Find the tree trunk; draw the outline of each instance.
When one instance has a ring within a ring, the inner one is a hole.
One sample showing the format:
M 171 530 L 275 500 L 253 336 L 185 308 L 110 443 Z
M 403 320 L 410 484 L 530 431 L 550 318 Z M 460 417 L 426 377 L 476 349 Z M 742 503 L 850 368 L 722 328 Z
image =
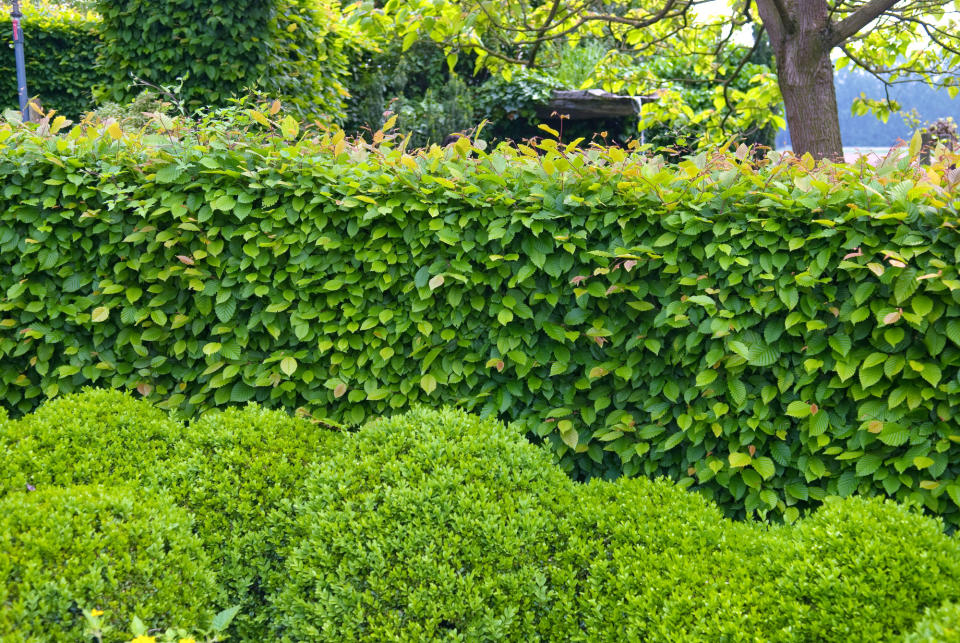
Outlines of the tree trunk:
M 774 51 L 779 85 L 784 102 L 794 152 L 798 155 L 809 153 L 816 159 L 843 160 L 843 154 L 832 64 L 830 57 L 831 44 L 826 38 L 831 26 L 828 6 L 825 0 L 757 0 L 757 7 Z
M 809 152 L 815 159 L 843 160 L 843 151 L 833 73 L 833 66 L 828 54 L 824 54 L 811 68 L 803 69 L 802 73 L 795 75 L 779 74 L 779 84 L 784 102 L 793 150 L 799 156 Z

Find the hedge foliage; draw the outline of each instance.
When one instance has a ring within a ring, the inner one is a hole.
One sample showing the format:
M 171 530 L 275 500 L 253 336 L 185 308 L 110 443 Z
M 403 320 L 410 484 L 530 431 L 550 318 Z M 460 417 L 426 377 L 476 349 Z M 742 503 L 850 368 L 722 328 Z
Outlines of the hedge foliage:
M 937 609 L 928 609 L 924 617 L 916 626 L 913 631 L 904 638 L 904 643 L 960 643 L 960 606 L 956 603 L 946 603 Z
M 367 425 L 315 469 L 289 539 L 294 545 L 272 601 L 279 612 L 274 638 L 285 640 L 632 640 L 657 641 L 752 640 L 791 641 L 887 641 L 912 628 L 924 609 L 960 594 L 960 543 L 940 532 L 943 525 L 888 501 L 853 499 L 831 503 L 797 525 L 777 528 L 726 521 L 708 501 L 663 480 L 629 479 L 580 485 L 562 476 L 546 454 L 501 425 L 456 411 L 417 411 Z
M 196 516 L 196 531 L 206 546 L 219 579 L 227 594 L 227 605 L 240 608 L 232 629 L 238 640 L 267 640 L 265 629 L 271 613 L 265 605 L 264 580 L 282 569 L 278 552 L 287 545 L 285 534 L 272 530 L 274 523 L 284 522 L 294 503 L 302 500 L 305 474 L 314 463 L 325 459 L 338 447 L 340 434 L 322 426 L 291 417 L 286 413 L 250 406 L 242 409 L 209 412 L 189 424 L 183 437 L 185 446 L 177 460 L 168 463 L 163 486 L 171 498 Z
M 0 424 L 0 496 L 80 485 L 128 486 L 162 492 L 166 498 L 195 515 L 191 528 L 203 544 L 226 598 L 219 602 L 240 609 L 232 624 L 234 633 L 245 640 L 262 640 L 267 612 L 263 609 L 263 578 L 277 571 L 283 538 L 269 532 L 270 525 L 291 510 L 291 505 L 302 497 L 304 471 L 327 454 L 338 434 L 320 425 L 254 406 L 209 412 L 185 425 L 165 412 L 120 391 L 94 389 L 49 400 L 31 414 Z
M 342 117 L 347 92 L 341 81 L 347 72 L 346 48 L 355 45 L 356 39 L 345 26 L 338 0 L 251 0 L 243 3 L 226 0 L 179 0 L 164 2 L 144 2 L 140 0 L 98 0 L 98 11 L 103 17 L 98 64 L 109 80 L 97 90 L 98 99 L 120 101 L 132 99 L 140 90 L 130 85 L 133 76 L 158 85 L 175 86 L 178 78 L 184 78 L 180 96 L 190 108 L 225 105 L 230 98 L 257 89 L 284 100 L 302 116 Z
M 202 623 L 219 597 L 219 590 L 200 541 L 191 532 L 191 515 L 166 500 L 124 488 L 74 486 L 0 495 L 0 636 L 5 641 L 84 640 L 85 622 L 80 610 L 99 609 L 114 635 L 103 640 L 124 641 L 131 639 L 130 614 L 135 615 L 145 623 L 180 626 Z
M 556 530 L 555 507 L 572 505 L 570 480 L 544 454 L 529 446 L 519 449 L 517 432 L 461 412 L 416 410 L 396 419 L 374 421 L 322 461 L 308 484 L 296 529 L 288 537 L 295 551 L 275 585 L 283 589 L 273 601 L 279 611 L 277 637 L 294 640 L 536 640 L 543 623 L 555 619 L 555 590 L 548 582 L 549 562 L 563 547 L 563 535 Z
M 104 75 L 96 68 L 96 52 L 100 20 L 97 15 L 37 0 L 22 6 L 23 17 L 21 23 L 23 31 L 28 91 L 31 97 L 39 97 L 44 110 L 56 109 L 58 113 L 74 119 L 93 109 L 93 86 L 104 82 Z M 9 11 L 3 10 L 0 15 L 0 79 L 3 98 L 2 109 L 17 109 L 17 88 Z
M 182 423 L 170 418 L 168 414 L 119 391 L 95 390 L 79 394 L 67 395 L 48 401 L 30 415 L 0 425 L 0 494 L 74 484 L 155 486 L 168 462 L 178 460 L 184 428 Z
M 959 431 L 952 409 L 960 400 L 960 326 L 956 179 L 944 168 L 819 166 L 772 157 L 756 165 L 735 155 L 700 156 L 672 167 L 615 149 L 504 148 L 488 153 L 464 140 L 458 147 L 408 154 L 391 142 L 350 148 L 339 134 L 302 134 L 293 119 L 256 112 L 268 135 L 224 142 L 198 132 L 155 149 L 117 130 L 90 128 L 47 139 L 14 130 L 0 130 L 0 293 L 0 393 L 15 412 L 28 411 L 39 396 L 70 392 L 90 383 L 133 389 L 183 411 L 252 400 L 359 425 L 368 415 L 392 414 L 419 401 L 450 403 L 513 420 L 550 442 L 565 469 L 579 476 L 664 475 L 705 492 L 730 512 L 781 515 L 790 520 L 828 495 L 880 494 L 921 505 L 957 525 Z
M 13 423 L 19 427 L 57 410 L 75 436 L 101 431 L 101 441 L 72 442 L 77 472 L 31 490 L 0 491 L 0 637 L 4 640 L 79 640 L 85 621 L 110 641 L 171 627 L 163 641 L 187 637 L 186 631 L 229 634 L 231 640 L 593 640 L 700 641 L 704 640 L 849 641 L 893 640 L 907 631 L 934 641 L 953 626 L 947 606 L 960 600 L 960 542 L 942 533 L 944 523 L 882 499 L 836 499 L 791 527 L 725 520 L 715 504 L 666 480 L 639 478 L 577 483 L 561 472 L 546 448 L 529 444 L 515 428 L 459 411 L 422 409 L 367 424 L 354 434 L 335 435 L 305 421 L 255 407 L 211 412 L 182 426 L 175 454 L 142 463 L 161 475 L 131 476 L 126 486 L 115 484 L 134 453 L 98 453 L 111 437 L 126 443 L 131 425 L 91 413 L 92 405 L 112 401 L 104 392 L 92 391 L 55 401 Z M 145 434 L 157 420 L 148 403 L 113 394 L 113 403 L 143 414 Z M 15 453 L 28 432 L 21 430 L 13 440 L 0 441 L 0 462 Z M 100 478 L 83 475 L 94 461 L 102 465 Z M 14 458 L 21 470 L 21 478 L 33 471 L 23 458 Z M 81 478 L 97 486 L 71 484 Z

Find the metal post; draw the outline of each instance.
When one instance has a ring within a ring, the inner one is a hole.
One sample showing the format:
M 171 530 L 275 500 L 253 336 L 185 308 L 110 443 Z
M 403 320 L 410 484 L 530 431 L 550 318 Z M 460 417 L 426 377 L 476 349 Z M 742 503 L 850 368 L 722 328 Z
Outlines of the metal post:
M 23 122 L 30 122 L 30 112 L 27 87 L 25 67 L 25 60 L 23 46 L 23 37 L 20 22 L 22 15 L 19 4 L 19 0 L 12 0 L 11 18 L 13 33 L 13 39 L 15 54 L 16 70 L 19 104 Z

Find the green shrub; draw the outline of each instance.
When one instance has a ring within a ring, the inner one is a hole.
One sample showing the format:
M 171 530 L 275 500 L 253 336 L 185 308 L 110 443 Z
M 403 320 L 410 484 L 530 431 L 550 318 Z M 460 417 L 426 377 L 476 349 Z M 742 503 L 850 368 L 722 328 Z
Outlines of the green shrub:
M 104 76 L 96 67 L 95 62 L 100 20 L 95 14 L 66 8 L 44 2 L 34 2 L 22 7 L 23 16 L 21 24 L 23 30 L 28 92 L 31 97 L 38 97 L 45 110 L 55 109 L 60 114 L 75 119 L 94 108 L 92 88 L 103 81 Z M 17 108 L 17 88 L 12 45 L 12 31 L 8 9 L 0 12 L 0 72 L 3 100 L 1 108 Z
M 461 412 L 418 410 L 395 419 L 372 422 L 320 463 L 307 485 L 308 496 L 289 541 L 297 548 L 274 586 L 279 587 L 277 633 L 291 640 L 436 640 L 458 636 L 470 640 L 531 640 L 555 601 L 548 580 L 549 561 L 562 536 L 553 529 L 552 504 L 562 502 L 572 484 L 546 455 L 529 445 L 521 445 L 516 432 Z
M 924 617 L 916 626 L 913 631 L 904 638 L 904 643 L 960 643 L 960 606 L 956 603 L 946 603 L 940 607 L 928 609 Z
M 340 435 L 328 429 L 290 416 L 285 413 L 251 407 L 210 412 L 189 424 L 184 436 L 186 447 L 181 461 L 171 464 L 164 476 L 170 497 L 196 515 L 195 529 L 208 551 L 227 594 L 226 604 L 240 606 L 240 612 L 234 622 L 234 630 L 240 640 L 265 640 L 263 629 L 269 617 L 264 607 L 263 578 L 277 573 L 280 559 L 277 552 L 284 544 L 285 533 L 268 532 L 274 522 L 286 520 L 293 504 L 302 497 L 305 474 L 314 462 L 329 457 Z
M 952 411 L 960 402 L 960 281 L 958 274 L 957 190 L 943 167 L 923 174 L 903 161 L 878 168 L 823 165 L 816 169 L 775 156 L 756 164 L 733 156 L 699 157 L 672 166 L 611 149 L 501 149 L 492 153 L 451 148 L 409 155 L 385 145 L 347 148 L 338 135 L 298 134 L 296 123 L 273 118 L 267 136 L 225 143 L 198 135 L 159 150 L 91 128 L 48 139 L 10 128 L 0 130 L 0 359 L 0 395 L 11 410 L 27 412 L 41 395 L 72 392 L 92 383 L 119 388 L 152 387 L 151 399 L 185 411 L 252 400 L 356 424 L 424 402 L 449 403 L 514 421 L 548 441 L 573 476 L 662 475 L 706 493 L 731 514 L 776 515 L 792 520 L 828 495 L 881 494 L 924 507 L 960 525 L 960 436 Z
M 0 496 L 13 491 L 24 491 L 29 486 L 39 489 L 77 484 L 95 484 L 151 486 L 158 480 L 162 471 L 174 460 L 183 436 L 183 425 L 170 418 L 167 413 L 119 391 L 90 390 L 82 393 L 64 396 L 48 401 L 31 414 L 0 425 Z
M 81 613 L 82 608 L 103 610 L 102 618 L 116 634 L 104 640 L 130 640 L 130 614 L 138 616 L 145 624 L 184 625 L 206 622 L 219 591 L 200 543 L 191 533 L 191 519 L 185 511 L 142 492 L 110 487 L 72 487 L 6 495 L 0 499 L 0 594 L 0 638 L 6 641 L 33 640 L 82 640 L 86 623 Z
M 728 522 L 710 502 L 663 480 L 629 479 L 580 485 L 560 475 L 545 452 L 524 443 L 502 425 L 458 412 L 417 410 L 406 415 L 370 423 L 315 469 L 293 526 L 278 524 L 281 531 L 291 530 L 292 552 L 275 584 L 276 636 L 294 640 L 584 640 L 701 641 L 705 640 L 846 641 L 885 641 L 911 628 L 926 607 L 960 596 L 960 543 L 942 533 L 942 523 L 887 501 L 854 499 L 832 502 L 793 527 Z
M 722 521 L 714 507 L 698 506 L 698 500 L 661 481 L 634 479 L 611 483 L 595 482 L 583 488 L 577 508 L 561 518 L 559 531 L 572 535 L 557 566 L 569 565 L 574 582 L 569 602 L 593 607 L 568 615 L 567 627 L 580 627 L 597 640 L 620 636 L 630 640 L 680 640 L 871 641 L 888 640 L 911 628 L 925 608 L 960 593 L 959 543 L 943 534 L 941 524 L 887 501 L 856 499 L 831 502 L 796 525 L 769 529 L 759 524 Z
M 348 69 L 344 47 L 352 45 L 338 3 L 325 0 L 255 0 L 239 3 L 226 0 L 177 0 L 173 2 L 142 2 L 138 0 L 99 0 L 98 8 L 103 17 L 98 64 L 110 78 L 98 91 L 99 99 L 123 102 L 132 98 L 138 90 L 130 85 L 133 76 L 158 85 L 174 85 L 177 78 L 184 78 L 181 97 L 191 109 L 203 106 L 224 105 L 231 97 L 243 95 L 256 87 L 293 105 L 304 116 L 341 116 L 346 91 L 341 82 Z

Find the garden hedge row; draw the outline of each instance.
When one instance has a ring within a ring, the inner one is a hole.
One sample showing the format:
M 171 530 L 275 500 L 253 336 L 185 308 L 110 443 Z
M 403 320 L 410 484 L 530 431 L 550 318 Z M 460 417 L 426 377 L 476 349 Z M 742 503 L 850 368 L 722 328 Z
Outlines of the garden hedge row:
M 31 97 L 39 97 L 44 110 L 56 109 L 57 113 L 75 119 L 94 108 L 92 91 L 95 86 L 104 82 L 105 77 L 96 66 L 96 49 L 99 43 L 97 32 L 101 21 L 97 15 L 39 1 L 35 1 L 22 7 L 23 17 L 21 21 L 24 39 L 28 91 Z M 3 96 L 2 109 L 18 109 L 16 76 L 12 46 L 12 30 L 9 11 L 5 9 L 0 14 L 0 88 Z
M 112 128 L 79 130 L 48 139 L 0 129 L 0 394 L 14 414 L 28 411 L 41 399 L 94 383 L 133 390 L 182 411 L 254 400 L 350 424 L 402 410 L 417 402 L 448 403 L 509 419 L 550 442 L 565 469 L 578 476 L 664 475 L 705 492 L 731 513 L 756 512 L 793 518 L 828 495 L 880 494 L 921 505 L 960 524 L 960 428 L 952 411 L 960 402 L 960 343 L 958 194 L 946 168 L 820 166 L 774 158 L 755 165 L 734 156 L 700 157 L 672 166 L 613 150 L 504 148 L 488 154 L 468 144 L 409 155 L 390 142 L 376 147 L 348 147 L 340 134 L 302 135 L 293 120 L 258 112 L 270 135 L 225 141 L 196 133 L 157 149 Z
M 0 428 L 0 475 L 30 481 L 30 487 L 0 490 L 0 596 L 8 607 L 0 621 L 3 640 L 78 639 L 93 608 L 112 629 L 104 641 L 127 640 L 136 629 L 127 622 L 136 614 L 143 630 L 175 626 L 201 632 L 218 624 L 212 613 L 232 604 L 241 610 L 228 632 L 233 640 L 594 640 L 697 641 L 707 640 L 846 641 L 893 640 L 917 626 L 916 640 L 932 640 L 955 627 L 956 619 L 943 602 L 960 600 L 960 542 L 942 533 L 943 523 L 889 501 L 853 499 L 831 502 L 791 527 L 725 520 L 714 504 L 663 479 L 574 482 L 561 472 L 545 449 L 528 444 L 514 428 L 459 411 L 422 409 L 370 423 L 354 434 L 336 434 L 300 419 L 254 407 L 209 413 L 186 424 L 168 418 L 164 434 L 177 438 L 174 452 L 146 451 L 136 469 L 137 450 L 104 452 L 110 435 L 125 443 L 138 413 L 145 417 L 144 433 L 156 435 L 162 414 L 125 394 L 96 391 L 62 398 Z M 60 417 L 65 438 L 54 454 L 25 438 L 47 439 L 54 415 Z M 52 476 L 46 471 L 53 462 L 73 462 L 80 474 L 61 464 Z
M 339 2 L 327 0 L 180 0 L 148 3 L 140 0 L 98 0 L 97 6 L 103 20 L 100 32 L 103 44 L 98 53 L 98 64 L 108 80 L 96 93 L 100 100 L 126 101 L 132 99 L 140 90 L 130 86 L 132 76 L 165 86 L 176 86 L 178 77 L 183 79 L 180 97 L 191 109 L 228 104 L 229 99 L 255 89 L 282 100 L 304 117 L 342 117 L 345 97 L 349 94 L 341 81 L 348 71 L 346 48 L 353 46 L 344 26 Z

